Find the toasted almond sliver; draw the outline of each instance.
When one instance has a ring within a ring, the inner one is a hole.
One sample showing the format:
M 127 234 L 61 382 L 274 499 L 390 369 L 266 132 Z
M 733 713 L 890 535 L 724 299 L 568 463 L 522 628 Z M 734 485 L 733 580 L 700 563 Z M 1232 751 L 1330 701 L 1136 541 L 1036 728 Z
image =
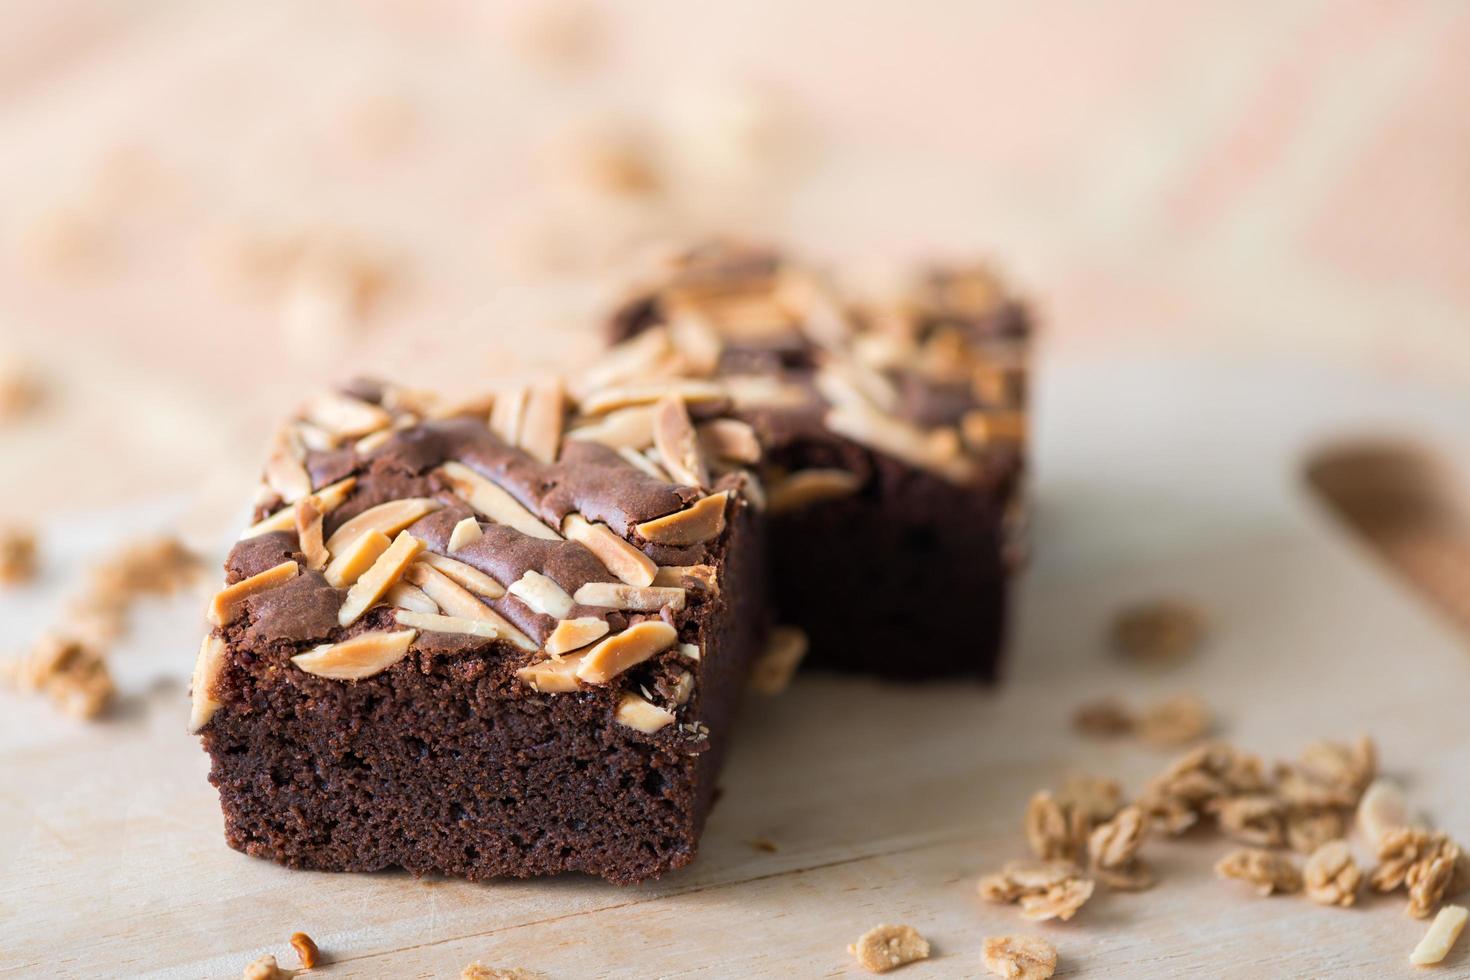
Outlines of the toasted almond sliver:
M 667 329 L 660 326 L 645 331 L 603 353 L 598 361 L 575 378 L 569 386 L 574 397 L 580 401 L 595 391 L 639 377 L 646 377 L 654 373 L 658 365 L 666 360 L 673 350 Z
M 1025 413 L 1016 411 L 973 411 L 965 414 L 961 421 L 961 432 L 966 445 L 975 450 L 981 450 L 991 445 L 1022 443 L 1027 439 L 1027 418 Z
M 700 423 L 697 428 L 700 443 L 705 453 L 714 457 L 749 464 L 758 463 L 762 456 L 762 449 L 754 430 L 750 425 L 737 419 L 721 418 Z
M 379 601 L 390 587 L 401 578 L 402 574 L 424 548 L 424 543 L 406 531 L 401 531 L 391 545 L 351 587 L 339 612 L 339 626 L 348 626 Z
M 546 652 L 554 656 L 559 656 L 581 648 L 599 639 L 608 633 L 610 627 L 606 621 L 597 617 L 581 617 L 574 619 L 562 619 L 547 638 L 545 645 Z
M 653 612 L 667 606 L 676 611 L 685 608 L 686 594 L 684 588 L 668 587 L 637 587 L 621 583 L 589 582 L 578 589 L 574 596 L 575 601 L 581 605 L 637 611 Z
M 677 640 L 677 632 L 672 626 L 661 621 L 649 620 L 635 625 L 598 643 L 582 659 L 576 671 L 577 677 L 591 684 L 604 684 L 628 669 L 651 658 L 672 646 Z
M 840 469 L 815 468 L 795 472 L 771 486 L 767 492 L 767 509 L 774 514 L 789 512 L 816 503 L 852 495 L 862 487 L 862 480 L 851 472 Z
M 241 536 L 241 540 L 252 538 L 270 532 L 291 530 L 295 525 L 295 506 L 286 506 L 268 516 L 246 530 Z M 329 513 L 342 503 L 355 486 L 356 477 L 348 477 L 315 493 L 317 504 L 324 514 Z
M 814 384 L 823 397 L 833 406 L 861 410 L 875 408 L 884 413 L 891 413 L 897 410 L 899 399 L 898 391 L 883 375 L 856 361 L 829 360 L 814 375 Z
M 678 645 L 678 652 L 687 659 L 697 661 L 701 659 L 701 652 L 699 648 L 696 644 L 688 643 L 682 643 Z
M 688 372 L 706 376 L 714 373 L 718 366 L 724 344 L 722 339 L 707 317 L 691 309 L 674 316 L 669 325 L 669 337 L 679 356 L 681 367 Z
M 594 554 L 608 570 L 624 583 L 640 587 L 652 585 L 658 566 L 643 553 L 600 523 L 591 523 L 579 514 L 571 513 L 563 519 L 562 531 L 567 539 L 581 544 Z
M 826 412 L 825 423 L 829 429 L 856 442 L 909 463 L 919 468 L 930 470 L 954 482 L 964 483 L 974 477 L 976 469 L 973 461 L 961 455 L 959 435 L 952 427 L 925 431 L 909 423 L 869 407 L 856 405 L 839 405 Z
M 618 454 L 627 462 L 641 472 L 661 482 L 668 483 L 675 482 L 670 475 L 663 470 L 661 466 L 642 452 L 624 447 L 617 450 Z
M 508 445 L 514 446 L 518 444 L 520 438 L 528 389 L 522 388 L 515 388 L 497 393 L 489 416 L 488 427 Z
M 658 450 L 664 468 L 677 482 L 703 488 L 709 484 L 709 471 L 701 453 L 698 438 L 684 400 L 675 394 L 669 394 L 659 399 L 655 407 L 654 443 Z
M 299 500 L 296 506 L 295 524 L 301 549 L 305 556 L 308 569 L 319 571 L 325 568 L 331 557 L 325 546 L 323 539 L 323 514 L 315 498 L 309 495 Z
M 384 595 L 385 602 L 395 608 L 417 613 L 434 614 L 439 613 L 439 606 L 420 589 L 404 581 L 398 581 Z
M 359 457 L 366 457 L 371 455 L 378 449 L 389 441 L 397 432 L 392 428 L 384 428 L 358 439 L 353 445 L 353 450 Z
M 1368 786 L 1358 803 L 1357 816 L 1358 827 L 1373 849 L 1377 849 L 1380 841 L 1389 830 L 1410 825 L 1410 820 L 1406 800 L 1396 784 L 1386 779 L 1376 779 Z
M 493 482 L 461 463 L 448 461 L 438 471 L 458 495 L 475 510 L 495 522 L 509 526 L 526 535 L 546 540 L 561 540 L 560 535 L 541 521 L 511 494 Z
M 351 438 L 360 437 L 390 425 L 392 420 L 388 412 L 376 405 L 336 392 L 324 392 L 311 399 L 303 406 L 302 415 L 306 420 L 339 438 Z
M 479 525 L 478 519 L 474 517 L 466 517 L 456 524 L 447 543 L 447 551 L 451 554 L 483 537 L 483 531 Z
M 507 591 L 537 613 L 559 619 L 566 617 L 573 607 L 573 600 L 553 579 L 533 570 L 528 570 L 515 582 L 508 587 Z
M 677 674 L 677 679 L 674 686 L 673 699 L 676 704 L 681 705 L 687 703 L 693 691 L 694 683 L 693 674 L 687 670 L 679 670 Z
M 651 585 L 662 587 L 670 587 L 712 592 L 718 592 L 718 582 L 714 567 L 707 564 L 684 566 L 663 566 L 658 568 Z
M 295 561 L 287 561 L 221 589 L 213 598 L 207 614 L 208 621 L 215 626 L 224 626 L 231 622 L 239 615 L 246 599 L 253 595 L 276 587 L 295 577 L 299 571 L 299 567 Z
M 340 444 L 339 438 L 318 426 L 304 421 L 297 421 L 291 424 L 291 431 L 295 440 L 305 449 L 316 452 L 328 452 L 337 449 Z
M 730 495 L 728 490 L 704 498 L 681 511 L 639 524 L 636 529 L 643 538 L 656 543 L 680 546 L 698 544 L 718 536 L 725 528 L 725 511 Z
M 675 715 L 634 693 L 624 693 L 615 712 L 615 720 L 620 724 L 648 734 L 657 732 L 675 721 Z
M 1425 935 L 1410 955 L 1410 963 L 1417 966 L 1433 965 L 1442 962 L 1454 945 L 1470 917 L 1470 910 L 1460 906 L 1446 905 L 1440 909 Z
M 399 609 L 395 614 L 395 621 L 400 625 L 414 628 L 420 631 L 470 635 L 491 639 L 497 638 L 501 633 L 496 625 L 484 620 L 476 620 L 430 613 L 422 613 Z
M 420 557 L 421 561 L 432 566 L 460 585 L 472 592 L 491 599 L 500 598 L 506 593 L 505 587 L 492 577 L 467 563 L 433 553 L 426 553 Z
M 310 476 L 302 462 L 295 454 L 284 448 L 275 451 L 267 461 L 264 474 L 266 483 L 279 494 L 286 503 L 295 503 L 311 493 L 312 489 Z
M 617 409 L 635 405 L 655 403 L 666 396 L 673 395 L 688 403 L 717 401 L 727 396 L 723 385 L 715 382 L 683 379 L 666 379 L 637 382 L 602 389 L 583 399 L 579 407 L 586 415 L 597 415 Z
M 343 548 L 369 530 L 377 530 L 391 538 L 421 518 L 442 508 L 443 504 L 431 498 L 404 498 L 383 503 L 360 513 L 339 527 L 327 540 L 326 547 L 335 555 Z
M 517 676 L 520 681 L 541 693 L 568 693 L 583 689 L 585 685 L 577 676 L 576 671 L 586 654 L 573 654 L 561 659 L 544 660 L 516 670 Z
M 307 673 L 334 680 L 360 680 L 379 673 L 401 660 L 408 652 L 418 632 L 410 629 L 398 631 L 377 631 L 365 632 L 340 643 L 320 645 L 309 652 L 292 657 L 292 663 Z
M 348 588 L 364 574 L 392 544 L 392 540 L 381 531 L 370 529 L 362 534 L 337 553 L 324 570 L 324 575 L 328 583 L 336 588 Z
M 639 405 L 610 412 L 594 422 L 578 426 L 566 433 L 566 438 L 599 443 L 615 449 L 629 449 L 640 450 L 652 444 L 655 411 L 651 405 Z
M 224 641 L 210 634 L 204 638 L 198 653 L 190 685 L 191 705 L 189 728 L 190 733 L 196 733 L 208 723 L 221 705 L 213 696 L 213 690 L 224 669 L 226 648 Z
M 558 455 L 562 436 L 566 397 L 560 381 L 550 380 L 532 386 L 527 398 L 520 436 L 520 445 L 529 455 L 543 463 L 553 463 Z
M 795 407 L 805 404 L 813 398 L 804 387 L 777 380 L 767 375 L 727 375 L 721 380 L 736 409 L 780 407 Z
M 806 633 L 797 627 L 776 626 L 771 629 L 766 648 L 757 658 L 751 670 L 748 686 L 759 694 L 773 696 L 786 690 L 797 668 L 807 651 L 809 643 Z
M 462 586 L 435 568 L 418 561 L 407 570 L 405 577 L 425 592 L 447 615 L 490 622 L 499 628 L 500 638 L 507 640 L 522 650 L 533 652 L 537 650 L 536 644 L 507 620 Z

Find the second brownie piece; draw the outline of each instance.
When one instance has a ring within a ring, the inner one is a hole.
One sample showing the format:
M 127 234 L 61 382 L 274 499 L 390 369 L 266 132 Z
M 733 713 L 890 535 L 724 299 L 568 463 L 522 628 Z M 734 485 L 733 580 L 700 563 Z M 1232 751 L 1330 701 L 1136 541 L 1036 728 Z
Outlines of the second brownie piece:
M 732 414 L 752 426 L 766 454 L 757 467 L 768 499 L 771 589 L 778 620 L 802 626 L 812 638 L 808 664 L 902 678 L 958 674 L 995 678 L 1004 634 L 1010 574 L 1021 553 L 1026 368 L 1030 331 L 1029 315 L 988 270 L 979 267 L 925 269 L 897 298 L 859 303 L 817 274 L 768 251 L 720 243 L 675 256 L 637 287 L 612 314 L 610 330 L 622 358 L 637 350 L 651 364 L 666 364 L 695 337 L 703 340 L 708 376 L 717 379 L 732 400 Z

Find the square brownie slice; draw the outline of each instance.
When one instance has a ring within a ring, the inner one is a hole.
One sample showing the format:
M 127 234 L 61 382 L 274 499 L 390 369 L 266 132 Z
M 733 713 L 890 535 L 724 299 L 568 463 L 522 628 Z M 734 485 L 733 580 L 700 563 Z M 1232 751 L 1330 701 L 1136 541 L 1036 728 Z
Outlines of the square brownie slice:
M 1023 548 L 1027 360 L 1031 335 L 1030 315 L 984 267 L 932 267 L 921 270 L 896 297 L 861 302 L 817 272 L 761 248 L 716 242 L 672 257 L 631 290 L 610 315 L 610 332 L 620 351 L 634 346 L 656 362 L 695 335 L 704 338 L 709 376 L 723 384 L 732 399 L 732 415 L 751 426 L 765 453 L 757 468 L 768 498 L 771 591 L 778 621 L 798 625 L 811 636 L 807 664 L 905 679 L 958 674 L 993 680 L 999 668 L 1010 580 Z
M 210 756 L 231 847 L 293 867 L 346 871 L 400 868 L 476 879 L 580 871 L 623 884 L 655 877 L 693 859 L 747 670 L 767 631 L 763 558 L 745 473 L 704 466 L 694 438 L 696 427 L 720 421 L 729 401 L 711 398 L 700 382 L 625 380 L 612 358 L 571 397 L 557 381 L 501 393 L 480 404 L 453 406 L 422 392 L 365 382 L 309 400 L 282 431 L 267 464 L 256 520 L 230 552 L 192 681 L 192 725 Z M 606 446 L 616 412 L 634 408 L 653 418 L 667 458 Z

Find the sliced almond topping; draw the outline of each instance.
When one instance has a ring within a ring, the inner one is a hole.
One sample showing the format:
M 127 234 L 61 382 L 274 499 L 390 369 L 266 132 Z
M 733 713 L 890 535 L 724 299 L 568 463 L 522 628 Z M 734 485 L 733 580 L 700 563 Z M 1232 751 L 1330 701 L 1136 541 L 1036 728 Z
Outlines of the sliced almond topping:
M 401 660 L 407 653 L 417 634 L 414 629 L 398 631 L 376 631 L 366 632 L 340 643 L 320 645 L 309 652 L 292 657 L 292 662 L 306 673 L 334 680 L 359 680 L 376 675 Z
M 667 379 L 631 383 L 602 389 L 583 399 L 580 406 L 582 412 L 589 415 L 597 415 L 617 409 L 635 405 L 655 403 L 666 396 L 672 395 L 687 403 L 710 402 L 727 398 L 723 385 L 714 382 L 683 379 Z
M 809 646 L 808 638 L 805 632 L 795 627 L 778 626 L 772 628 L 766 648 L 758 657 L 752 668 L 748 684 L 751 690 L 767 696 L 779 694 L 787 688 Z
M 353 445 L 353 450 L 358 456 L 365 457 L 369 456 L 386 443 L 397 433 L 395 428 L 385 428 L 372 433 L 357 440 Z
M 829 360 L 814 374 L 814 384 L 823 397 L 834 407 L 846 407 L 861 410 L 876 408 L 883 413 L 892 413 L 898 409 L 899 393 L 883 375 L 856 361 Z
M 534 642 L 472 593 L 433 567 L 418 561 L 407 570 L 405 577 L 425 592 L 447 615 L 490 622 L 499 628 L 499 636 L 523 650 L 533 652 L 538 649 Z
M 351 587 L 339 612 L 339 625 L 346 627 L 354 622 L 373 605 L 377 603 L 424 548 L 424 543 L 406 531 L 401 531 L 391 545 Z
M 280 495 L 282 499 L 288 503 L 295 503 L 312 492 L 311 478 L 299 457 L 284 447 L 275 451 L 268 460 L 265 469 L 265 482 Z
M 476 517 L 466 517 L 455 525 L 447 544 L 447 550 L 451 554 L 483 537 L 483 532 Z
M 297 421 L 290 426 L 294 437 L 304 449 L 316 452 L 327 452 L 337 449 L 341 441 L 331 433 L 313 424 L 302 421 Z
M 433 553 L 424 553 L 419 560 L 430 565 L 460 585 L 472 592 L 491 599 L 501 598 L 507 590 L 497 580 L 467 563 Z
M 356 438 L 389 426 L 392 420 L 388 412 L 376 405 L 336 392 L 324 392 L 311 399 L 303 407 L 301 415 L 311 423 L 339 438 Z
M 610 412 L 596 421 L 576 427 L 566 433 L 566 438 L 600 443 L 615 449 L 629 449 L 640 450 L 652 444 L 655 409 L 649 405 L 640 405 Z
M 352 518 L 336 530 L 326 542 L 326 548 L 335 555 L 343 548 L 369 530 L 376 530 L 391 538 L 421 518 L 442 508 L 443 504 L 431 498 L 405 498 L 387 502 L 371 508 Z
M 750 425 L 737 419 L 721 418 L 701 423 L 697 426 L 699 441 L 705 453 L 714 457 L 749 464 L 758 463 L 762 456 L 762 449 L 754 430 Z
M 601 523 L 591 523 L 579 514 L 571 513 L 563 519 L 562 531 L 567 539 L 581 544 L 594 554 L 619 580 L 630 585 L 642 587 L 652 585 L 657 571 L 656 563 Z
M 295 508 L 287 505 L 249 528 L 241 536 L 242 540 L 252 538 L 269 532 L 290 530 L 295 526 Z M 354 487 L 356 482 L 356 477 L 348 477 L 343 480 L 325 487 L 314 495 L 323 514 L 329 513 L 342 503 Z
M 519 443 L 527 394 L 526 388 L 517 388 L 497 393 L 489 416 L 488 427 L 508 445 L 514 446 Z
M 708 376 L 716 371 L 723 348 L 723 341 L 707 318 L 693 311 L 685 311 L 673 317 L 668 327 L 670 339 L 679 357 L 680 365 L 685 372 Z
M 595 391 L 639 377 L 646 377 L 656 372 L 657 367 L 673 352 L 668 331 L 662 326 L 647 330 L 605 352 L 599 361 L 583 372 L 570 386 L 573 396 L 580 400 Z
M 641 472 L 661 482 L 668 483 L 676 482 L 659 465 L 642 452 L 628 448 L 620 448 L 616 451 L 624 460 Z M 653 453 L 657 450 L 649 450 Z
M 975 463 L 961 454 L 958 433 L 952 428 L 925 430 L 872 408 L 855 405 L 839 405 L 828 411 L 824 419 L 829 429 L 854 441 L 907 462 L 914 466 L 934 472 L 954 482 L 965 482 L 974 477 Z
M 667 710 L 653 704 L 639 695 L 631 693 L 624 693 L 615 712 L 615 720 L 620 724 L 648 734 L 657 732 L 675 721 L 675 716 Z
M 577 670 L 585 654 L 573 654 L 561 659 L 544 660 L 517 670 L 517 677 L 521 682 L 542 693 L 568 693 L 582 689 L 584 685 L 577 675 Z
M 1027 439 L 1027 418 L 1025 413 L 1013 411 L 983 412 L 975 411 L 966 414 L 961 421 L 961 431 L 966 445 L 974 451 L 998 444 L 1013 444 L 1023 442 Z
M 714 567 L 706 563 L 686 566 L 667 566 L 659 567 L 651 584 L 660 587 L 671 587 L 710 592 L 718 592 L 718 581 Z
M 484 620 L 469 619 L 430 613 L 422 613 L 399 609 L 395 614 L 395 621 L 400 625 L 423 631 L 477 636 L 490 639 L 496 638 L 501 634 L 495 624 Z
M 776 514 L 789 512 L 820 502 L 852 495 L 861 489 L 862 481 L 858 476 L 848 471 L 839 469 L 815 468 L 795 472 L 771 486 L 767 493 L 767 507 L 770 513 Z
M 320 571 L 325 568 L 330 558 L 323 540 L 323 514 L 315 498 L 309 495 L 298 501 L 295 510 L 295 523 L 301 550 L 304 553 L 308 569 Z
M 674 610 L 684 609 L 686 594 L 684 588 L 664 587 L 637 587 L 620 583 L 588 582 L 578 589 L 574 596 L 576 602 L 582 605 L 638 611 L 656 611 L 666 606 Z
M 362 576 L 392 544 L 392 540 L 381 531 L 370 529 L 352 541 L 335 555 L 324 571 L 327 582 L 335 588 L 348 588 Z
M 562 619 L 547 638 L 545 645 L 546 652 L 554 656 L 559 656 L 587 645 L 599 639 L 608 633 L 610 627 L 606 621 L 597 617 L 581 617 L 574 619 Z
M 592 684 L 604 684 L 628 669 L 651 658 L 672 646 L 677 640 L 677 631 L 666 622 L 649 620 L 635 625 L 602 641 L 585 654 L 576 671 L 577 678 Z
M 787 383 L 766 375 L 752 375 L 732 375 L 722 378 L 722 384 L 736 409 L 794 407 L 807 403 L 811 398 L 806 389 L 798 385 Z
M 420 589 L 403 581 L 398 581 L 384 594 L 384 600 L 392 607 L 418 613 L 435 614 L 439 612 L 439 606 Z
M 661 544 L 685 546 L 701 543 L 717 537 L 725 528 L 725 511 L 730 495 L 728 490 L 704 498 L 681 511 L 639 524 L 635 529 L 644 539 Z
M 1435 965 L 1443 961 L 1458 939 L 1470 916 L 1470 910 L 1460 906 L 1448 905 L 1441 908 L 1426 934 L 1410 955 L 1410 963 L 1417 966 Z
M 678 482 L 697 487 L 706 487 L 709 483 L 709 471 L 700 451 L 698 439 L 684 401 L 676 395 L 670 394 L 660 398 L 655 407 L 654 443 L 660 455 L 664 469 Z
M 209 622 L 215 626 L 223 626 L 233 621 L 243 608 L 245 600 L 251 596 L 276 587 L 295 577 L 300 570 L 295 561 L 286 561 L 222 589 L 212 599 L 207 616 Z
M 519 442 L 521 447 L 534 458 L 543 463 L 554 463 L 559 453 L 565 410 L 565 392 L 559 380 L 551 380 L 532 386 L 527 397 Z
M 449 462 L 440 467 L 438 472 L 461 498 L 479 513 L 498 523 L 509 526 L 526 535 L 546 540 L 561 540 L 560 535 L 545 524 L 508 492 L 488 479 L 461 463 Z
M 680 670 L 677 674 L 673 692 L 673 699 L 676 704 L 681 705 L 687 703 L 693 691 L 694 681 L 693 674 L 687 670 Z
M 553 579 L 533 570 L 528 570 L 515 582 L 510 585 L 507 591 L 537 613 L 561 619 L 569 614 L 573 606 L 573 599 Z
M 208 723 L 220 706 L 212 692 L 223 671 L 225 663 L 226 646 L 223 640 L 211 635 L 205 637 L 198 653 L 190 685 L 191 705 L 189 728 L 190 733 L 196 733 Z
M 701 659 L 701 655 L 699 647 L 695 644 L 691 643 L 680 643 L 677 648 L 680 655 L 687 659 L 697 661 Z

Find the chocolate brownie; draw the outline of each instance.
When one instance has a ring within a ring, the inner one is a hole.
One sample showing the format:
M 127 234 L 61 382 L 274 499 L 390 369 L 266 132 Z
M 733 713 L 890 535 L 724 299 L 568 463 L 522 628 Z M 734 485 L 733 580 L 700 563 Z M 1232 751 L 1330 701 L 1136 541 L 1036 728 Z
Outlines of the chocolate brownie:
M 362 871 L 394 867 L 477 879 L 581 871 L 623 884 L 654 877 L 693 859 L 740 692 L 766 631 L 764 563 L 747 472 L 704 464 L 696 438 L 699 428 L 723 422 L 727 403 L 680 382 L 625 384 L 605 371 L 572 399 L 557 382 L 499 394 L 490 402 L 453 407 L 421 392 L 363 383 L 313 399 L 282 431 L 268 464 L 255 523 L 232 549 L 195 670 L 192 725 L 209 753 L 231 847 L 302 869 Z M 599 442 L 608 406 L 647 408 L 664 456 L 623 451 Z
M 1004 633 L 1010 572 L 1020 557 L 1027 359 L 1031 330 L 1028 312 L 985 267 L 926 268 L 898 297 L 861 301 L 820 275 L 767 250 L 717 242 L 673 257 L 621 300 L 610 317 L 610 332 L 619 352 L 640 351 L 652 365 L 699 337 L 707 376 L 728 388 L 733 416 L 752 426 L 765 453 L 756 468 L 768 498 L 771 591 L 778 620 L 804 628 L 812 640 L 807 664 L 909 680 L 946 674 L 995 678 Z

